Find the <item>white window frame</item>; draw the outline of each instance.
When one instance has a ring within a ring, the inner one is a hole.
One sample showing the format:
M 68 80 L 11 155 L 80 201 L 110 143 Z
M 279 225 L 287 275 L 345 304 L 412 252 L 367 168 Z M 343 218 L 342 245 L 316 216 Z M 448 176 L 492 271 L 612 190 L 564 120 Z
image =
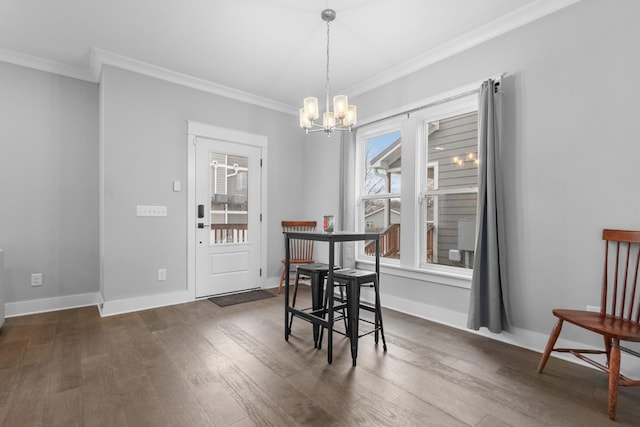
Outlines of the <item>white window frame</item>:
M 355 160 L 356 162 L 356 176 L 355 181 L 356 189 L 355 193 L 356 197 L 356 213 L 355 224 L 356 230 L 363 231 L 365 227 L 366 223 L 363 212 L 365 200 L 387 199 L 398 198 L 402 199 L 402 188 L 404 188 L 404 179 L 401 178 L 401 193 L 381 193 L 373 195 L 363 195 L 364 179 L 363 169 L 366 162 L 365 140 L 396 132 L 401 130 L 402 119 L 392 119 L 370 128 L 365 132 L 358 132 L 357 137 L 357 144 Z M 363 255 L 365 242 L 356 242 L 356 260 L 363 260 L 368 263 L 373 261 L 374 257 Z M 380 258 L 384 264 L 399 266 L 401 262 L 397 259 L 385 258 Z
M 364 230 L 363 202 L 364 198 L 383 198 L 388 195 L 363 196 L 363 169 L 365 164 L 364 141 L 373 137 L 401 130 L 403 159 L 402 170 L 401 199 L 402 203 L 401 225 L 401 259 L 380 258 L 381 272 L 388 274 L 469 289 L 472 269 L 422 262 L 426 257 L 426 222 L 421 220 L 426 216 L 426 203 L 421 202 L 426 199 L 427 193 L 434 194 L 438 191 L 427 191 L 427 181 L 426 174 L 428 160 L 426 156 L 428 140 L 426 129 L 426 123 L 478 110 L 478 92 L 470 92 L 467 86 L 457 93 L 468 95 L 456 97 L 456 93 L 450 93 L 440 101 L 431 99 L 433 105 L 413 113 L 381 122 L 374 125 L 359 127 L 356 139 L 356 162 L 355 196 L 356 210 L 355 226 L 358 231 Z M 373 257 L 364 255 L 364 243 L 360 242 L 356 245 L 356 262 L 359 267 L 371 268 L 374 262 Z M 462 192 L 469 193 L 469 189 L 463 189 Z M 416 235 L 422 236 L 416 239 Z

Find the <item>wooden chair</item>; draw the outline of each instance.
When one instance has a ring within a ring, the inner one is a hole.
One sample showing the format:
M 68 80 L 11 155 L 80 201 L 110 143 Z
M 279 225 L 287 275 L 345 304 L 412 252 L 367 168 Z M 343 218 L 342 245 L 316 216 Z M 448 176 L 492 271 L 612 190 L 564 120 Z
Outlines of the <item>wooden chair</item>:
M 600 312 L 563 309 L 553 309 L 553 314 L 558 320 L 550 335 L 546 348 L 539 363 L 538 372 L 542 372 L 552 351 L 567 352 L 609 374 L 608 391 L 608 414 L 610 419 L 615 419 L 618 390 L 618 386 L 639 386 L 640 381 L 629 379 L 620 373 L 620 361 L 621 351 L 640 358 L 640 353 L 619 345 L 621 341 L 640 342 L 640 302 L 638 284 L 638 277 L 640 262 L 640 231 L 629 231 L 604 229 L 602 234 L 605 245 L 604 272 Z M 604 338 L 604 350 L 582 349 L 554 348 L 564 321 L 598 334 Z M 606 354 L 606 365 L 595 360 L 585 354 Z
M 290 239 L 290 265 L 295 266 L 301 264 L 313 264 L 314 262 L 313 256 L 314 246 L 314 242 L 309 240 Z M 315 231 L 317 225 L 317 221 L 282 221 L 281 224 L 284 232 L 298 231 L 303 232 Z M 282 284 L 284 280 L 286 271 L 286 260 L 282 258 L 282 269 L 278 289 L 278 293 L 280 293 L 282 288 Z

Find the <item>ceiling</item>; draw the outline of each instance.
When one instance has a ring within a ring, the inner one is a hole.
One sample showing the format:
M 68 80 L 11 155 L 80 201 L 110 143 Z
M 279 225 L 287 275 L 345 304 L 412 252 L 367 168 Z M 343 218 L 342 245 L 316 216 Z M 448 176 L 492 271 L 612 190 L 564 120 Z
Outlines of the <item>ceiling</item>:
M 0 60 L 96 82 L 98 73 L 91 73 L 92 57 L 100 65 L 118 58 L 119 64 L 142 65 L 186 79 L 193 78 L 201 84 L 211 83 L 218 89 L 228 89 L 243 96 L 273 103 L 282 111 L 294 112 L 304 96 L 323 97 L 326 60 L 326 24 L 319 15 L 324 8 L 333 8 L 338 15 L 331 25 L 331 74 L 332 95 L 339 91 L 354 96 L 569 5 L 579 0 L 226 0 L 183 0 L 179 1 L 125 0 L 5 0 L 0 2 Z

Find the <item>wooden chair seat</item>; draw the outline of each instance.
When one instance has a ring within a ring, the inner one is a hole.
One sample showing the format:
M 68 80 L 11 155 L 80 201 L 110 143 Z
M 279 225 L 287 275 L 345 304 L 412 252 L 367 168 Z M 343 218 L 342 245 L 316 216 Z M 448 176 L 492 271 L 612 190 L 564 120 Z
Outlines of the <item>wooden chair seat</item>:
M 294 258 L 290 259 L 290 265 L 303 264 L 312 264 L 316 261 L 313 260 L 313 258 L 305 258 L 303 259 Z M 287 262 L 286 261 L 284 258 L 280 261 L 283 263 Z
M 629 379 L 620 373 L 621 351 L 640 358 L 640 353 L 620 345 L 623 341 L 640 342 L 640 290 L 638 284 L 640 265 L 640 231 L 613 230 L 604 229 L 602 238 L 605 243 L 604 270 L 601 291 L 601 304 L 599 312 L 558 308 L 552 310 L 553 315 L 558 319 L 550 335 L 544 352 L 538 366 L 538 373 L 542 372 L 552 352 L 562 352 L 571 354 L 608 374 L 608 413 L 610 420 L 615 418 L 619 386 L 640 386 L 640 380 Z M 574 325 L 602 336 L 604 343 L 604 349 L 592 349 L 560 348 L 555 346 L 565 321 Z M 606 355 L 606 363 L 601 363 L 591 356 L 597 354 Z
M 557 309 L 552 310 L 554 316 L 573 324 L 599 334 L 626 341 L 640 342 L 640 326 L 637 322 L 614 316 L 607 314 L 603 315 L 598 312 L 593 312 L 581 310 Z

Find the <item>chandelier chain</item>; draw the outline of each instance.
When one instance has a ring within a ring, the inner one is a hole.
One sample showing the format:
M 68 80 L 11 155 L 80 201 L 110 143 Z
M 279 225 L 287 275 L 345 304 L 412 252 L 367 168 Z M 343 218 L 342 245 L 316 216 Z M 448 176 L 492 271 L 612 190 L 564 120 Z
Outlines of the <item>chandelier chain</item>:
M 329 111 L 329 107 L 330 85 L 329 71 L 330 63 L 330 22 L 331 21 L 327 20 L 327 34 L 326 65 L 326 80 L 325 84 L 326 100 L 326 111 Z

